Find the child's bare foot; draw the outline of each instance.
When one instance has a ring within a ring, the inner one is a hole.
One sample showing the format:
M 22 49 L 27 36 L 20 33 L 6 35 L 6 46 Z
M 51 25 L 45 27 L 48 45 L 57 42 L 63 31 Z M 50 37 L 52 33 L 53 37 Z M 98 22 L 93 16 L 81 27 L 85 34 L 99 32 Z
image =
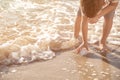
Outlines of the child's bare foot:
M 107 43 L 104 44 L 99 41 L 97 41 L 91 44 L 99 51 L 102 52 L 110 52 L 111 51 L 110 48 L 105 44 Z
M 109 47 L 105 44 L 99 44 L 99 45 L 101 52 L 110 52 L 111 51 Z
M 107 43 L 104 44 L 99 41 L 97 41 L 93 44 L 96 45 L 96 49 L 99 50 L 101 51 L 99 52 L 110 52 L 111 51 L 110 48 L 105 44 Z

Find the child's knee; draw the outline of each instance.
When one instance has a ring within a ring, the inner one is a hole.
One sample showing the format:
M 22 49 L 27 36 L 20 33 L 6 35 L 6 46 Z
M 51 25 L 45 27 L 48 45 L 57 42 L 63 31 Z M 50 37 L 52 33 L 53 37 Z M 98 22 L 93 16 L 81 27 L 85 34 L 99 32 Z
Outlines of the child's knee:
M 81 16 L 81 10 L 79 9 L 77 13 L 77 16 Z
M 115 13 L 115 11 L 111 11 L 111 12 L 105 15 L 104 17 L 107 18 L 113 18 Z

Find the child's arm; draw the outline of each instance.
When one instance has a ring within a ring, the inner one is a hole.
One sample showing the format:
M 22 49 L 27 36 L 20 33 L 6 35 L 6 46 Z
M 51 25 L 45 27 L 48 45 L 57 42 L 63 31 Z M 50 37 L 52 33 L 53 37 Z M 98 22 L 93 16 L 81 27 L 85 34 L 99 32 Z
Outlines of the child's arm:
M 86 16 L 82 16 L 81 26 L 82 28 L 82 37 L 85 44 L 87 43 L 87 38 L 88 26 L 88 18 Z
M 110 2 L 110 4 L 106 7 L 101 10 L 97 15 L 98 19 L 99 18 L 102 16 L 106 15 L 106 14 L 111 12 L 115 10 L 118 4 L 118 2 L 114 3 Z
M 100 10 L 100 11 L 94 18 L 90 19 L 89 20 L 90 23 L 94 23 L 98 21 L 99 18 L 115 10 L 118 4 L 118 2 L 110 2 L 110 4 L 104 8 Z

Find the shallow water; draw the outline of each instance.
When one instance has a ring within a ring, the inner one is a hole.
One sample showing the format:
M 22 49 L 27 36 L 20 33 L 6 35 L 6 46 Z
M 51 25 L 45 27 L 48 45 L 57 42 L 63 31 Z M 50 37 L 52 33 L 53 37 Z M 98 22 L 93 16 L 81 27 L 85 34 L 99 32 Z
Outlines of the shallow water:
M 75 18 L 78 8 L 79 4 L 79 0 L 45 0 L 0 0 L 0 58 L 1 64 L 3 64 L 7 65 L 13 63 L 26 63 L 34 61 L 43 59 L 44 60 L 51 59 L 55 56 L 55 52 L 51 51 L 51 49 L 56 50 L 61 50 L 68 49 L 74 46 L 78 43 L 73 37 L 73 29 Z M 118 46 L 120 46 L 120 22 L 119 24 L 120 18 L 120 10 L 118 9 L 117 9 L 115 17 L 113 26 L 114 26 L 108 39 L 109 43 Z M 102 17 L 99 22 L 95 24 L 89 26 L 89 42 L 93 42 L 98 39 L 98 35 L 99 37 L 101 32 L 103 19 Z
M 7 63 L 16 63 L 16 60 L 18 63 L 22 63 L 26 62 L 26 60 L 30 59 L 30 62 L 35 60 L 38 59 L 50 59 L 55 56 L 55 53 L 50 50 L 50 46 L 54 46 L 54 48 L 60 47 L 60 45 L 64 48 L 71 46 L 75 43 L 72 42 L 71 44 L 69 41 L 67 46 L 65 45 L 62 46 L 62 44 L 58 45 L 57 46 L 58 41 L 60 43 L 70 40 L 72 36 L 72 29 L 74 17 L 76 11 L 77 5 L 73 4 L 72 5 L 72 1 L 68 1 L 71 3 L 66 3 L 63 1 L 56 1 L 52 0 L 50 1 L 44 0 L 46 1 L 40 0 L 30 0 L 32 1 L 24 0 L 1 0 L 0 3 L 1 4 L 0 9 L 0 18 L 1 16 L 0 23 L 0 47 L 0 58 L 2 61 L 1 63 L 5 63 L 4 61 L 13 61 Z M 64 5 L 66 6 L 61 6 Z M 9 60 L 4 60 L 7 59 Z

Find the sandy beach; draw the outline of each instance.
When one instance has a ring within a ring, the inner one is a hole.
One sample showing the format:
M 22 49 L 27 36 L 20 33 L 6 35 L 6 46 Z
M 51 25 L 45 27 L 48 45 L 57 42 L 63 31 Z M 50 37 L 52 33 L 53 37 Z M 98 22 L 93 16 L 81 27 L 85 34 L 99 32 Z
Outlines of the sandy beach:
M 2 76 L 1 74 L 1 78 L 0 80 L 119 80 L 120 78 L 120 68 L 119 53 L 115 52 L 117 53 L 108 54 L 108 56 L 103 56 L 97 53 L 91 53 L 87 56 L 81 56 L 73 53 L 73 51 L 65 51 L 67 52 L 62 52 L 57 54 L 56 57 L 50 60 L 46 61 L 39 62 L 35 62 L 30 64 L 17 66 L 12 66 L 8 68 L 9 67 L 5 68 L 6 67 L 2 68 L 3 70 L 6 69 Z M 120 48 L 118 49 L 119 51 L 120 49 Z
M 79 46 L 79 41 L 74 39 L 73 38 L 73 29 L 75 18 L 79 5 L 79 1 L 77 0 L 21 0 L 6 0 L 4 1 L 0 1 L 0 35 L 0 80 L 120 80 L 120 22 L 120 3 L 117 7 L 113 25 L 113 28 L 108 38 L 107 42 L 109 47 L 110 47 L 110 51 L 108 52 L 101 52 L 97 50 L 96 45 L 90 44 L 89 45 L 89 46 L 90 51 L 89 51 L 88 55 L 75 54 L 77 53 L 73 50 L 78 46 Z M 95 24 L 89 24 L 89 32 L 88 41 L 91 43 L 98 40 L 98 38 L 101 34 L 103 21 L 103 17 Z

